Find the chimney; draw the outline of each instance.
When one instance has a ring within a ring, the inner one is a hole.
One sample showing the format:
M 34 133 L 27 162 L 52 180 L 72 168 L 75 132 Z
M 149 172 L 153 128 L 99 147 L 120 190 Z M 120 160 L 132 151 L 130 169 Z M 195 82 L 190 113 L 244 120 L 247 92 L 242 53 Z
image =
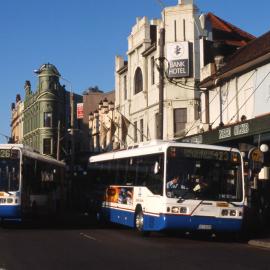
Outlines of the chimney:
M 224 58 L 224 56 L 222 55 L 217 55 L 214 57 L 215 65 L 216 65 L 216 69 L 217 71 L 225 65 Z
M 30 96 L 31 92 L 31 84 L 29 80 L 26 80 L 25 83 L 24 87 L 26 94 L 29 94 Z
M 114 104 L 111 100 L 109 103 L 109 110 L 112 110 L 110 111 L 114 110 Z
M 17 104 L 20 100 L 21 102 L 21 99 L 20 94 L 17 94 L 16 97 L 16 102 Z

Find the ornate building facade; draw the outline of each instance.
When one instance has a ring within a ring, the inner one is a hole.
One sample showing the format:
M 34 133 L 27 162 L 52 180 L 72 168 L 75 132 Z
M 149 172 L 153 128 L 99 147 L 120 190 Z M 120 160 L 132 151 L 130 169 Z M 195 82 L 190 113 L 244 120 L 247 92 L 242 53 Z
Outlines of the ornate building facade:
M 76 103 L 82 102 L 82 96 L 66 91 L 65 86 L 61 85 L 59 81 L 61 77 L 60 73 L 54 65 L 48 63 L 43 65 L 37 70 L 35 72 L 38 76 L 38 85 L 36 91 L 32 92 L 30 81 L 26 81 L 25 86 L 25 95 L 23 115 L 24 115 L 23 138 L 23 143 L 31 147 L 40 153 L 56 157 L 60 157 L 65 154 L 66 156 L 70 151 L 75 152 L 75 147 L 80 148 L 79 143 L 80 139 L 76 132 L 76 138 L 74 130 L 78 128 L 78 122 L 76 119 Z
M 167 140 L 178 139 L 200 132 L 202 122 L 201 115 L 201 91 L 199 84 L 201 77 L 206 75 L 201 72 L 201 67 L 205 66 L 215 58 L 217 59 L 221 50 L 228 56 L 254 38 L 252 36 L 212 14 L 202 14 L 192 0 L 180 0 L 177 5 L 164 8 L 162 18 L 149 21 L 146 17 L 138 18 L 128 38 L 127 60 L 120 56 L 116 56 L 115 69 L 115 109 L 121 116 L 118 124 L 120 128 L 116 130 L 116 138 L 121 146 L 131 145 L 139 142 L 158 138 Z M 208 68 L 214 68 L 210 64 Z M 203 73 L 209 73 L 208 69 Z
M 12 117 L 11 126 L 11 141 L 14 143 L 22 143 L 23 139 L 23 116 L 24 104 L 22 100 L 21 101 L 21 97 L 18 93 L 16 96 L 16 102 L 11 104 L 12 114 L 11 119 Z
M 97 131 L 96 128 L 93 134 L 92 121 L 92 116 L 97 113 L 93 113 L 96 112 L 100 112 L 102 115 L 103 111 L 99 109 L 103 106 L 105 106 L 106 101 L 108 107 L 108 103 L 114 103 L 115 99 L 115 93 L 114 91 L 106 92 L 101 91 L 98 87 L 90 87 L 90 88 L 83 92 L 83 109 L 84 113 L 83 120 L 83 126 L 85 151 L 86 150 L 93 152 L 99 151 L 100 148 L 98 144 L 97 146 L 96 139 L 97 135 Z M 104 105 L 103 105 L 103 101 L 104 101 Z

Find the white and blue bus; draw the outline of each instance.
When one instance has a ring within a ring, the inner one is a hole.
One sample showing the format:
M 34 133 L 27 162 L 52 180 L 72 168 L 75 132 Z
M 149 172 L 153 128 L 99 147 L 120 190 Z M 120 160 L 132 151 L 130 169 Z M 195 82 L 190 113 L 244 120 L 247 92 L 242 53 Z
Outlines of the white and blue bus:
M 151 231 L 158 231 L 174 229 L 188 230 L 219 231 L 236 232 L 242 229 L 245 192 L 243 172 L 243 160 L 239 151 L 232 148 L 216 146 L 179 143 L 175 142 L 154 141 L 139 145 L 131 149 L 117 151 L 98 155 L 90 157 L 90 169 L 92 176 L 91 180 L 94 184 L 95 196 L 93 200 L 96 206 L 97 216 L 101 216 L 111 222 L 122 224 L 135 228 L 144 234 Z
M 20 144 L 0 144 L 0 220 L 6 220 L 21 221 L 24 217 L 28 218 L 56 213 L 61 206 L 63 199 L 64 176 L 65 170 L 65 163 L 56 160 L 47 156 L 39 154 Z

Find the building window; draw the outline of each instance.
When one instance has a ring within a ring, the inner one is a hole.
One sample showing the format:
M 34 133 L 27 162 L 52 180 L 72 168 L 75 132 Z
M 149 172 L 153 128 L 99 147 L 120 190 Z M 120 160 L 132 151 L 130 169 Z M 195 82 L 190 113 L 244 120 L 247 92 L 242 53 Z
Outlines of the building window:
M 51 140 L 50 138 L 47 138 L 43 139 L 43 154 L 49 155 L 53 154 L 52 153 L 51 145 L 52 146 Z
M 181 136 L 185 129 L 187 121 L 187 108 L 178 108 L 174 109 L 174 132 L 175 136 Z
M 137 121 L 135 121 L 134 124 L 134 143 L 138 142 L 137 141 L 137 128 L 138 130 L 137 125 Z
M 139 92 L 143 91 L 143 78 L 141 69 L 139 67 L 136 69 L 134 81 L 135 87 L 135 94 L 139 93 Z
M 155 83 L 155 61 L 154 57 L 151 57 L 151 82 L 153 86 Z
M 52 113 L 50 112 L 45 112 L 44 115 L 44 127 L 52 127 Z
M 127 98 L 127 78 L 126 74 L 123 78 L 123 86 L 124 96 L 124 100 L 128 99 Z
M 143 119 L 140 119 L 140 141 L 143 142 L 143 141 L 144 135 L 143 137 L 144 132 Z

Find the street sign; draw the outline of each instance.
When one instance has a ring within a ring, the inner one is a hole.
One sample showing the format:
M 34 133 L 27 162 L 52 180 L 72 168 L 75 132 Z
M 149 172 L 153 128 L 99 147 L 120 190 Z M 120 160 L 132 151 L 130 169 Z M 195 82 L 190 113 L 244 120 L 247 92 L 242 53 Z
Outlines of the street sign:
M 256 162 L 263 162 L 264 158 L 263 152 L 259 151 L 261 150 L 257 148 L 253 150 L 250 155 L 251 159 L 252 160 Z

